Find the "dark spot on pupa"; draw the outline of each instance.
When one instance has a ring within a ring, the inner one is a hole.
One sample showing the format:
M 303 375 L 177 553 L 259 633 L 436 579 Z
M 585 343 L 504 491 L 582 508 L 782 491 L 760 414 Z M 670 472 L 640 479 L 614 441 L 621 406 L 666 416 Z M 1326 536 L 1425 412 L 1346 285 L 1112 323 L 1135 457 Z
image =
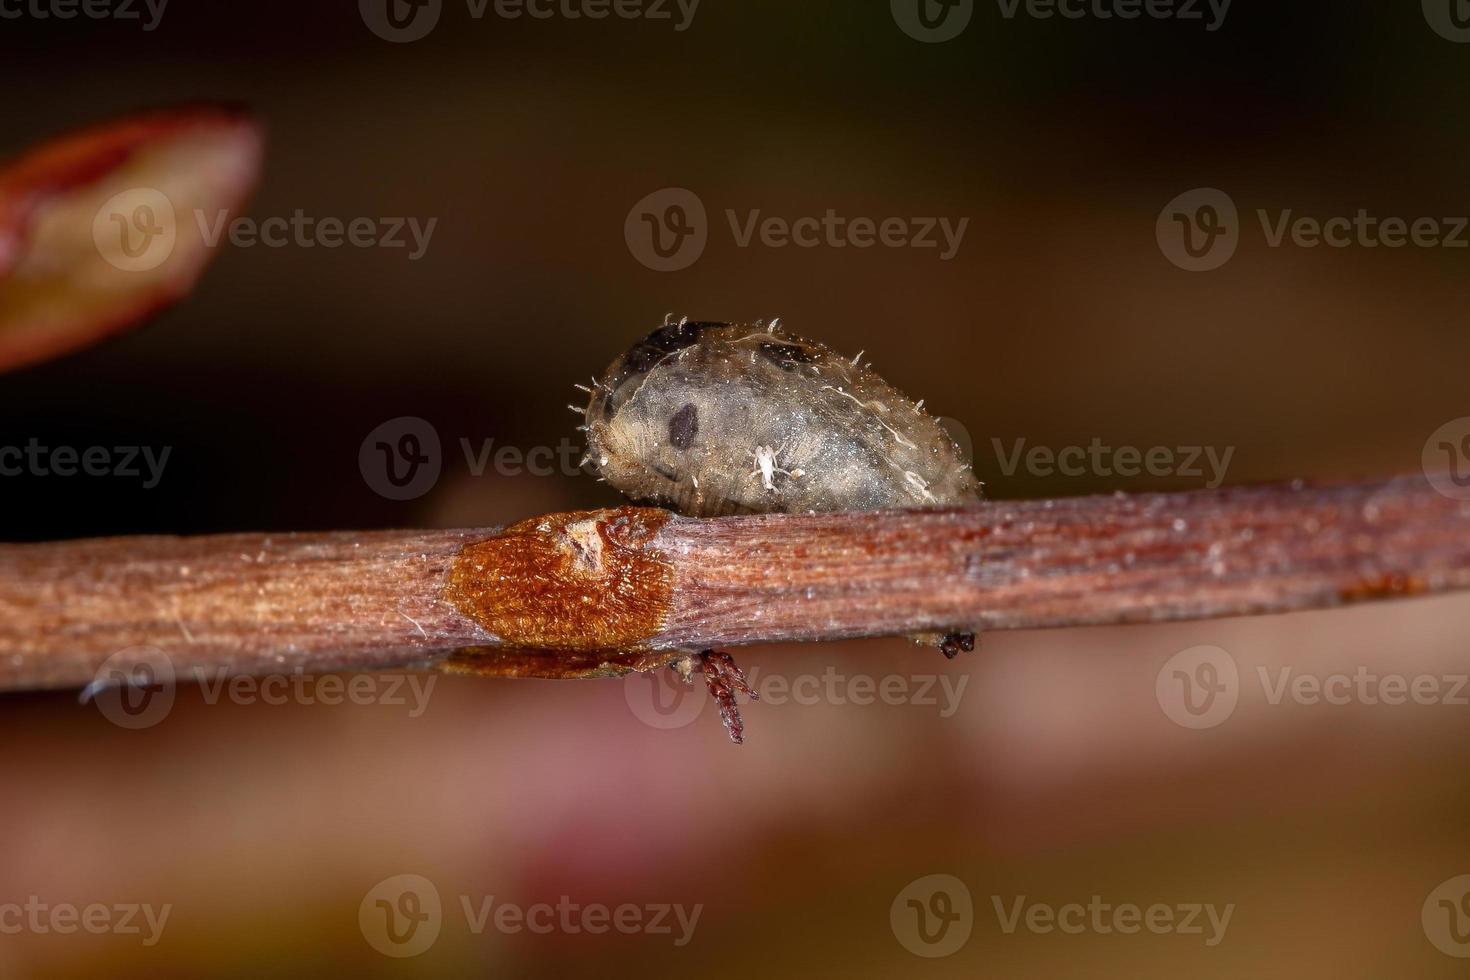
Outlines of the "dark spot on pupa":
M 644 374 L 669 355 L 697 343 L 700 334 L 706 330 L 730 326 L 722 322 L 687 321 L 666 325 L 654 331 L 631 349 L 625 357 L 624 365 L 627 374 Z
M 758 345 L 760 353 L 769 360 L 786 370 L 794 370 L 798 365 L 810 363 L 816 360 L 815 356 L 802 346 L 794 344 L 784 344 L 769 342 L 763 342 Z
M 694 439 L 698 432 L 698 416 L 697 409 L 694 403 L 685 403 L 671 418 L 669 424 L 669 440 L 671 445 L 680 450 L 687 450 L 692 444 Z
M 669 467 L 661 463 L 655 463 L 652 468 L 658 475 L 672 482 L 677 481 L 677 473 Z

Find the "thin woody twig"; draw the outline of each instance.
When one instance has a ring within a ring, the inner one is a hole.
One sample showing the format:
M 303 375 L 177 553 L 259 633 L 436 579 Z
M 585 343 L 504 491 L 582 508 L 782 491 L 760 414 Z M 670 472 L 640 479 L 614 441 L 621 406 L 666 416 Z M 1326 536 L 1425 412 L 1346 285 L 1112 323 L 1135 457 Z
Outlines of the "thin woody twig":
M 128 538 L 0 546 L 0 690 L 85 685 L 114 653 L 144 647 L 164 652 L 176 668 L 255 673 L 377 668 L 421 664 L 466 647 L 500 649 L 506 675 L 567 676 L 669 661 L 660 652 L 778 641 L 823 640 L 977 627 L 987 630 L 1146 622 L 1282 612 L 1470 587 L 1470 505 L 1436 493 L 1421 476 L 1321 487 L 1282 485 L 1181 493 L 988 503 L 960 510 L 752 516 L 695 521 L 640 507 L 545 516 L 506 529 Z

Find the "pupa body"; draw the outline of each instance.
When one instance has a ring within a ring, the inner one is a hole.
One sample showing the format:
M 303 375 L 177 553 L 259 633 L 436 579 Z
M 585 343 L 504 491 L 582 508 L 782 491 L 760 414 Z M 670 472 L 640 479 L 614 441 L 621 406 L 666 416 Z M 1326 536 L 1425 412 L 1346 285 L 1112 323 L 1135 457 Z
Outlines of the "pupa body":
M 587 416 L 588 460 L 601 477 L 634 500 L 662 505 L 687 515 L 705 517 L 742 513 L 861 511 L 892 508 L 950 506 L 978 501 L 981 487 L 953 441 L 934 418 L 864 365 L 770 325 L 683 321 L 666 323 L 618 358 L 593 387 Z
M 775 321 L 771 325 L 684 321 L 667 322 L 631 347 L 592 383 L 588 407 L 570 406 L 586 418 L 587 459 L 599 476 L 636 502 L 658 505 L 695 518 L 748 513 L 825 512 L 956 506 L 978 501 L 981 487 L 956 444 L 933 417 L 855 358 L 848 360 L 821 344 L 784 333 Z M 567 677 L 673 668 L 687 681 L 702 674 L 732 741 L 744 741 L 737 694 L 758 698 L 730 654 L 713 650 L 687 650 L 662 657 L 638 650 L 584 651 L 577 662 L 550 666 L 512 651 L 499 651 L 490 665 L 478 651 L 463 652 L 442 668 L 453 672 Z M 949 658 L 974 647 L 973 632 L 915 635 L 916 642 L 939 647 Z M 603 655 L 624 654 L 615 664 Z

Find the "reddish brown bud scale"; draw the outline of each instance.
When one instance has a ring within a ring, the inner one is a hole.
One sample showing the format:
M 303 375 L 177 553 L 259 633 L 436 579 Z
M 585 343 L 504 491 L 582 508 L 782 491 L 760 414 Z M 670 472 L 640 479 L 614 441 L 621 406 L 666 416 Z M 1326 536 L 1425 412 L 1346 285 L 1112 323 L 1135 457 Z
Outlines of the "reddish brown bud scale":
M 644 648 L 661 632 L 671 605 L 674 575 L 671 564 L 651 543 L 671 515 L 659 510 L 626 507 L 618 509 L 548 515 L 516 523 L 493 537 L 465 546 L 452 564 L 444 598 L 506 646 L 546 650 L 631 652 Z

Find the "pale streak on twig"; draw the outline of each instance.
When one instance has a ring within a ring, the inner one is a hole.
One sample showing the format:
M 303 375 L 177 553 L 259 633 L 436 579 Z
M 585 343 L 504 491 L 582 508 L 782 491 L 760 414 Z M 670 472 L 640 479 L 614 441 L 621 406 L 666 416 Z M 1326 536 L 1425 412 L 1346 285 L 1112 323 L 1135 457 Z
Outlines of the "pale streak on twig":
M 669 518 L 645 547 L 673 570 L 668 610 L 645 645 L 650 650 L 702 649 L 765 642 L 835 639 L 971 627 L 988 630 L 1147 622 L 1283 612 L 1470 588 L 1470 503 L 1444 498 L 1420 476 L 1323 487 L 1271 486 L 1182 493 L 986 503 L 960 510 L 752 516 L 706 520 Z M 128 538 L 0 546 L 0 689 L 85 685 L 110 654 L 144 645 L 164 651 L 178 670 L 250 672 L 381 668 L 420 664 L 462 647 L 496 647 L 500 638 L 446 599 L 445 584 L 461 548 L 496 535 L 484 530 Z M 619 510 L 585 515 L 611 521 Z
M 397 613 L 415 626 L 421 636 L 427 639 L 428 635 L 419 622 L 401 611 Z

